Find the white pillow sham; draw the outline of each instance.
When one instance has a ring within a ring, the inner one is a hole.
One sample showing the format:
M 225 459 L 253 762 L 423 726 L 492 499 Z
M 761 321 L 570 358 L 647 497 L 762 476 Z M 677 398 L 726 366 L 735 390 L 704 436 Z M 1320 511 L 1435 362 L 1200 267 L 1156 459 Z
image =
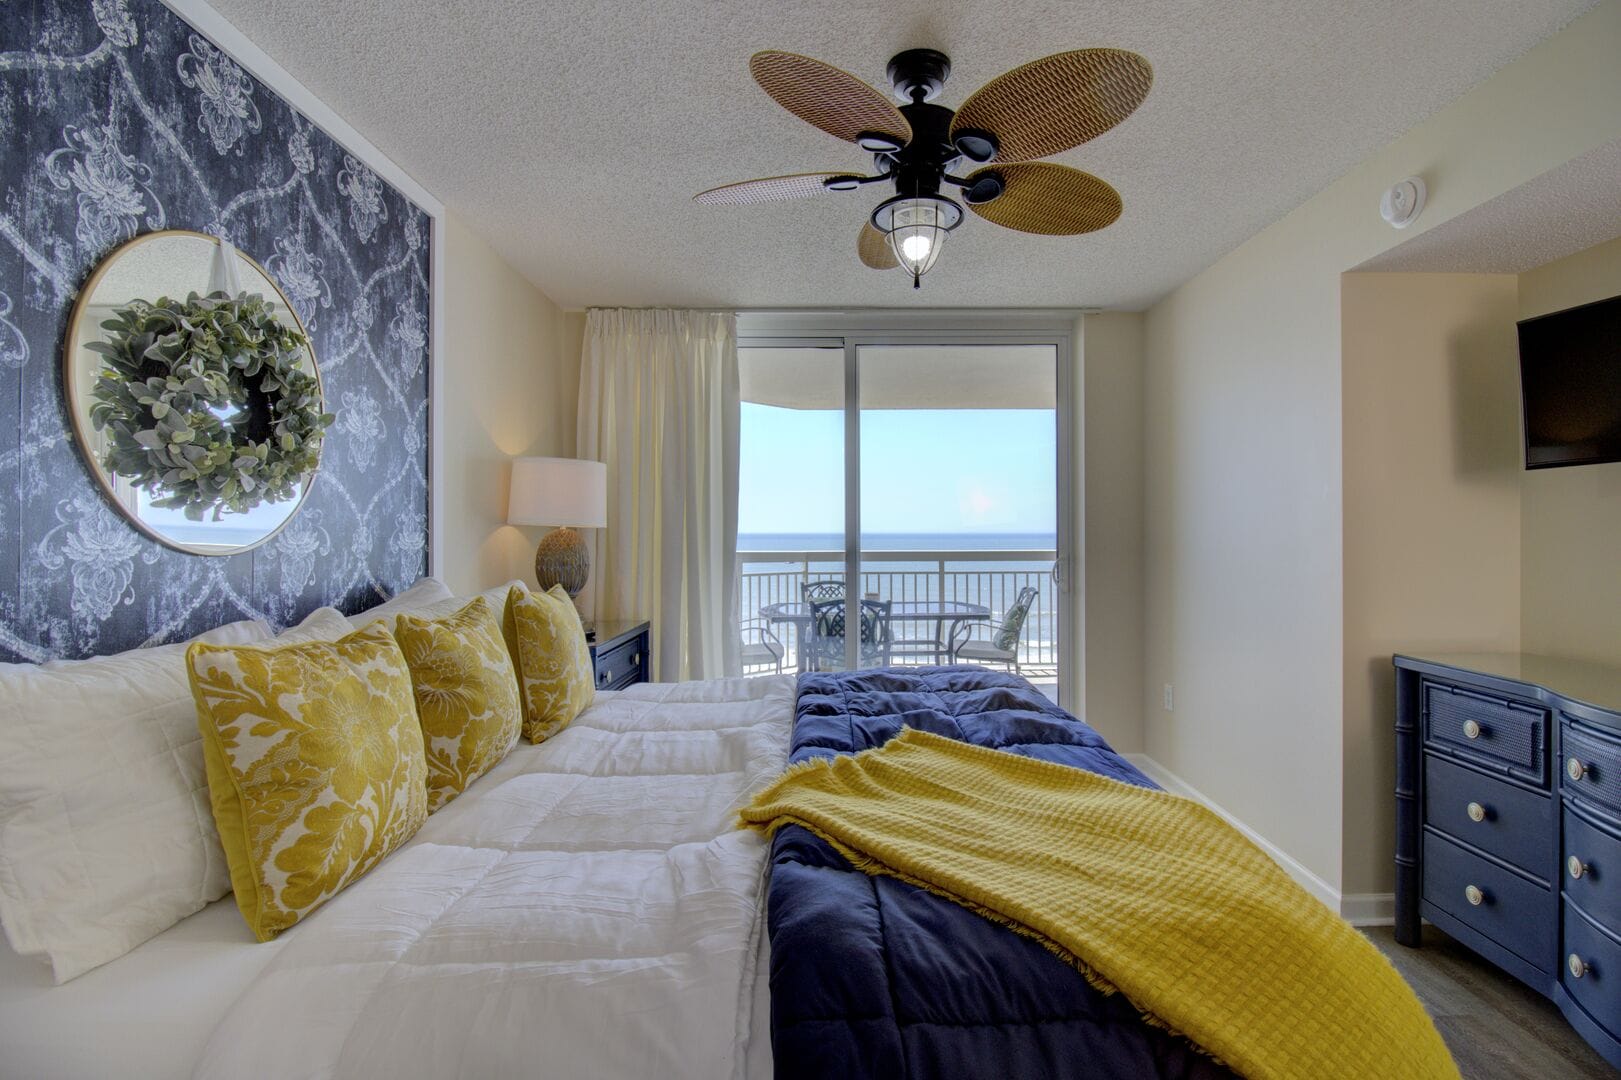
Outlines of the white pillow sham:
M 230 891 L 228 870 L 210 809 L 197 720 L 184 662 L 185 642 L 90 659 L 31 664 L 0 664 L 0 921 L 15 952 L 46 957 L 59 984 L 121 955 Z M 334 608 L 321 608 L 276 641 L 333 640 L 350 632 L 347 620 Z M 216 629 L 197 639 L 222 644 L 271 643 L 267 625 L 247 620 Z
M 524 582 L 515 579 L 504 584 L 496 586 L 479 593 L 465 596 L 450 596 L 425 605 L 410 613 L 417 617 L 430 620 L 443 618 L 458 611 L 469 603 L 477 596 L 483 597 L 489 605 L 498 622 L 504 623 L 507 599 L 511 588 L 515 586 L 524 587 Z
M 424 607 L 451 598 L 453 594 L 446 584 L 435 577 L 425 577 L 383 603 L 348 617 L 349 624 L 355 629 L 360 629 L 378 619 L 387 619 L 391 631 L 395 616 L 406 613 L 417 614 Z

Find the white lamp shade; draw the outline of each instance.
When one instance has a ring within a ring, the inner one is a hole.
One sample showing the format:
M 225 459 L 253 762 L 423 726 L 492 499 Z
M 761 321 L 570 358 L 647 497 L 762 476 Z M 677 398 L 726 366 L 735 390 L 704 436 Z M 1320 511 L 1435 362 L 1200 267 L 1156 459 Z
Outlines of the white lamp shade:
M 526 457 L 513 459 L 507 519 L 508 524 L 562 526 L 581 528 L 600 528 L 606 526 L 606 465 L 597 461 L 546 457 Z

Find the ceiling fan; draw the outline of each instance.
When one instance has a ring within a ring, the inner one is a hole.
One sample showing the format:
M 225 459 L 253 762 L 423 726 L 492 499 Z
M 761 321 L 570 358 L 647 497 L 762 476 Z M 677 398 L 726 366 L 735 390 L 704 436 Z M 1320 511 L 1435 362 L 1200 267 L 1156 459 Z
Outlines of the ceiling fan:
M 951 71 L 949 57 L 932 49 L 908 49 L 891 58 L 887 70 L 899 107 L 854 75 L 814 59 L 782 51 L 761 51 L 750 58 L 750 72 L 767 94 L 799 118 L 872 154 L 874 175 L 822 172 L 764 178 L 720 186 L 695 195 L 694 201 L 708 205 L 748 205 L 856 189 L 868 184 L 891 182 L 896 193 L 878 205 L 862 228 L 856 245 L 861 262 L 874 269 L 902 268 L 919 288 L 921 276 L 935 265 L 946 236 L 963 221 L 963 207 L 941 192 L 946 186 L 957 188 L 969 209 L 988 221 L 1017 231 L 1048 235 L 1074 235 L 1103 229 L 1121 216 L 1122 200 L 1109 184 L 1081 170 L 1038 160 L 1092 140 L 1127 118 L 1145 98 L 1152 83 L 1152 69 L 1143 57 L 1122 49 L 1096 48 L 1063 52 L 1027 63 L 994 79 L 969 96 L 956 111 L 934 103 Z M 978 167 L 963 176 L 954 171 L 965 161 Z

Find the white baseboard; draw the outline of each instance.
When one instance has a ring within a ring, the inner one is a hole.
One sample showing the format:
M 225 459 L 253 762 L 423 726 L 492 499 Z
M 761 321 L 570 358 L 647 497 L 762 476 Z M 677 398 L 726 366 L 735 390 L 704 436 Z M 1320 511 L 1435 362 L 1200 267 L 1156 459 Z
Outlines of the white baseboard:
M 1355 926 L 1385 926 L 1394 924 L 1394 893 L 1365 893 L 1361 894 L 1346 894 L 1341 897 L 1340 912 L 1342 917 Z
M 1166 790 L 1201 803 L 1227 821 L 1271 858 L 1300 885 L 1355 926 L 1390 924 L 1394 921 L 1394 894 L 1353 894 L 1345 895 L 1275 844 L 1180 777 L 1147 755 L 1138 753 L 1122 755 L 1142 772 Z

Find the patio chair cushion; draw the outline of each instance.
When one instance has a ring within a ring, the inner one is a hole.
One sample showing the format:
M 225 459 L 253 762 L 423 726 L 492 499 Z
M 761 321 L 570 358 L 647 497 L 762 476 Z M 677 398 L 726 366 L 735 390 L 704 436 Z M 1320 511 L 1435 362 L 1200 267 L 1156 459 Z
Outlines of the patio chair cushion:
M 970 640 L 956 650 L 956 657 L 960 659 L 983 660 L 992 660 L 1002 662 L 1011 661 L 1016 655 L 1016 649 L 999 647 L 994 641 Z
M 745 643 L 741 650 L 742 663 L 746 666 L 751 666 L 761 664 L 776 664 L 783 659 L 783 651 L 778 647 L 766 642 Z

